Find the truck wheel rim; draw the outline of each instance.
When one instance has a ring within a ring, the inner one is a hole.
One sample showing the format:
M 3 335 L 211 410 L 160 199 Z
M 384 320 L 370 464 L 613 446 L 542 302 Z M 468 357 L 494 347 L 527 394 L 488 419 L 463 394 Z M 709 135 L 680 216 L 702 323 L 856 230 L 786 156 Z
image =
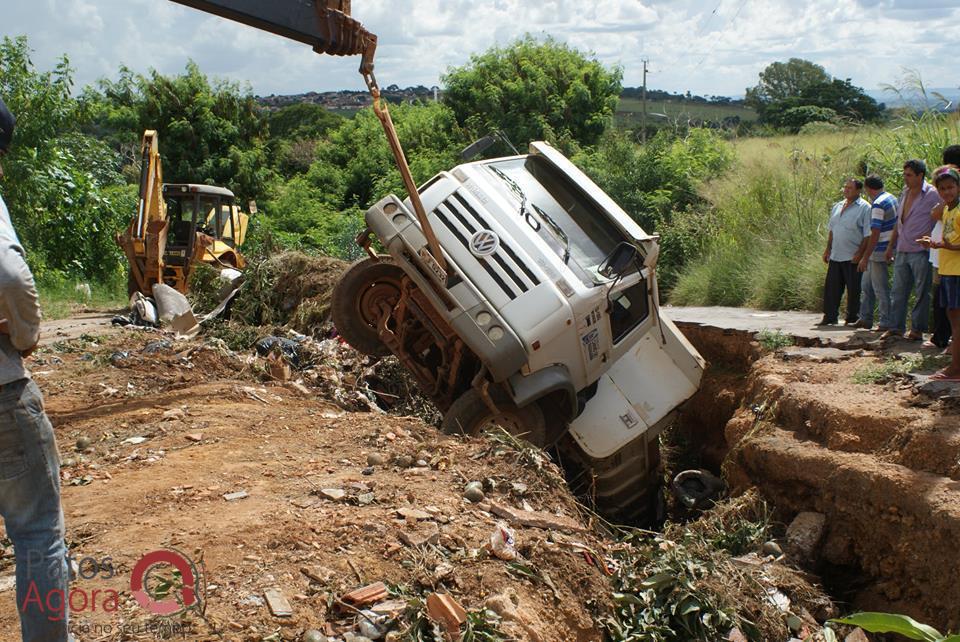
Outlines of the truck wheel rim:
M 381 304 L 385 304 L 392 309 L 399 299 L 400 286 L 398 281 L 386 279 L 373 283 L 363 293 L 358 301 L 358 313 L 363 322 L 375 328 L 382 313 Z

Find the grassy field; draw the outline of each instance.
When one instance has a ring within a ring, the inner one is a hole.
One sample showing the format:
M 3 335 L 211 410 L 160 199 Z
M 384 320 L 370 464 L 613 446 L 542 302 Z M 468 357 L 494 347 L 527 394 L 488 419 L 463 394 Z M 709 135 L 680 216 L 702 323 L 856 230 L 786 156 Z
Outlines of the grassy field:
M 648 124 L 655 125 L 659 123 L 680 121 L 685 123 L 690 120 L 721 122 L 724 118 L 737 116 L 743 121 L 755 121 L 757 116 L 754 110 L 738 105 L 728 105 L 708 104 L 676 100 L 647 100 Z M 641 122 L 642 104 L 641 99 L 629 98 L 621 98 L 617 107 L 616 118 L 618 125 L 622 127 L 639 126 Z
M 116 311 L 125 310 L 128 305 L 128 298 L 126 294 L 126 284 L 118 279 L 114 283 L 101 284 L 93 283 L 89 284 L 91 297 L 87 298 L 85 293 L 77 289 L 77 283 L 73 282 L 60 281 L 52 283 L 38 283 L 38 290 L 43 317 L 48 320 L 65 318 L 81 312 L 90 311 Z
M 820 309 L 825 268 L 821 256 L 825 246 L 826 226 L 831 205 L 841 199 L 840 188 L 845 177 L 877 173 L 885 180 L 888 192 L 900 194 L 902 162 L 910 158 L 924 158 L 931 169 L 937 166 L 942 148 L 960 141 L 960 122 L 955 115 L 946 117 L 929 115 L 919 119 L 899 122 L 886 127 L 867 127 L 797 136 L 743 139 L 736 143 L 738 160 L 732 170 L 701 188 L 711 205 L 701 216 L 702 256 L 688 262 L 668 299 L 674 304 L 750 306 L 767 309 Z

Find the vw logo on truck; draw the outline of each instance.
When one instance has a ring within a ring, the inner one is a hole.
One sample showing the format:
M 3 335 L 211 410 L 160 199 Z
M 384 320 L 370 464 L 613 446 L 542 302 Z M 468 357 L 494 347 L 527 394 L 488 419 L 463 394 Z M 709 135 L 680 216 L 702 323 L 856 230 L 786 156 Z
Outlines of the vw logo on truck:
M 470 246 L 471 252 L 478 257 L 485 257 L 491 255 L 498 249 L 500 242 L 499 237 L 493 232 L 489 230 L 480 230 L 471 237 Z

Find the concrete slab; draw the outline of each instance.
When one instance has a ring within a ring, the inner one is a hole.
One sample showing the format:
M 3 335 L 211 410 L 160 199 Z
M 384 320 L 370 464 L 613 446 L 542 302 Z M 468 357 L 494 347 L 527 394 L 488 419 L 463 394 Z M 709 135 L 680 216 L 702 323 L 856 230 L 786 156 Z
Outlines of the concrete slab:
M 663 312 L 677 324 L 690 324 L 755 333 L 765 330 L 782 333 L 799 339 L 805 344 L 845 347 L 863 346 L 879 340 L 879 334 L 871 331 L 846 327 L 842 325 L 821 327 L 815 325 L 823 316 L 819 313 L 792 311 L 766 311 L 747 308 L 721 307 L 685 307 L 663 306 Z

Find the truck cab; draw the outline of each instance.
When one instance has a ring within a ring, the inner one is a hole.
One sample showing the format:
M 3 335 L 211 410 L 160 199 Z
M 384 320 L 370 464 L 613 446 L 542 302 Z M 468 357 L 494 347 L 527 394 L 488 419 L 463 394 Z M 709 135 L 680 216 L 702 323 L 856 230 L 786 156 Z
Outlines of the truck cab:
M 480 427 L 475 415 L 512 427 L 541 446 L 566 445 L 589 470 L 628 468 L 615 473 L 611 485 L 622 491 L 624 475 L 631 478 L 631 492 L 643 486 L 644 496 L 659 468 L 658 433 L 670 422 L 676 409 L 698 389 L 705 362 L 659 308 L 655 270 L 659 239 L 646 233 L 586 175 L 547 143 L 534 142 L 528 154 L 462 164 L 429 180 L 418 191 L 448 267 L 444 271 L 428 251 L 427 240 L 408 202 L 391 195 L 372 206 L 365 216 L 368 228 L 388 252 L 389 258 L 372 257 L 366 261 L 389 261 L 398 286 L 395 299 L 382 300 L 366 321 L 389 351 L 399 357 L 445 414 L 444 430 L 474 432 Z M 641 501 L 634 495 L 624 501 L 613 499 L 621 504 Z M 337 293 L 333 295 L 337 323 Z

